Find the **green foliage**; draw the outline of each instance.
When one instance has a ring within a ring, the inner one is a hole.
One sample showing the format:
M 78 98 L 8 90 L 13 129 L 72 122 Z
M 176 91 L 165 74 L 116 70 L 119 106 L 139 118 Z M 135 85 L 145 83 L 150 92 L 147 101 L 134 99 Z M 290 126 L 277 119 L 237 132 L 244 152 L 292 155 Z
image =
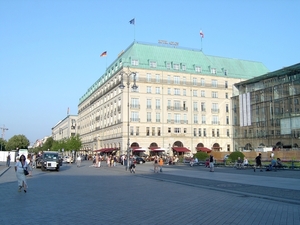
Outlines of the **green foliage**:
M 56 151 L 64 149 L 64 151 L 77 151 L 81 149 L 82 143 L 80 139 L 79 135 L 78 135 L 71 137 L 67 139 L 63 139 L 58 141 L 53 141 L 52 145 L 51 150 Z
M 199 158 L 197 159 L 202 161 L 207 159 L 208 157 L 209 159 L 209 155 L 205 152 L 197 152 L 194 156 L 194 158 Z
M 14 136 L 8 140 L 6 147 L 6 150 L 9 151 L 19 149 L 27 149 L 30 144 L 29 140 L 23 135 L 16 135 Z
M 239 157 L 243 160 L 244 158 L 244 154 L 241 152 L 236 151 L 238 152 L 233 152 L 229 155 L 229 159 L 230 158 L 232 162 L 234 162 L 238 160 L 238 156 Z
M 41 148 L 43 151 L 47 151 L 49 148 L 49 150 L 53 148 L 52 147 L 54 141 L 52 137 L 51 137 L 47 138 L 47 139 Z
M 2 151 L 6 151 L 6 149 L 7 141 L 2 138 L 0 138 L 0 150 Z

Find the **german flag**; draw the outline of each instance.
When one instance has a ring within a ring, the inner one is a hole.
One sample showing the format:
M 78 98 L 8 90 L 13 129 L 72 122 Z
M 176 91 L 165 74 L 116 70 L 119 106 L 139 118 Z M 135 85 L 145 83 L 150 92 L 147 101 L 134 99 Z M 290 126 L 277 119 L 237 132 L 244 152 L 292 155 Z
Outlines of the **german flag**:
M 107 56 L 107 51 L 104 51 L 100 56 L 100 57 L 104 57 Z

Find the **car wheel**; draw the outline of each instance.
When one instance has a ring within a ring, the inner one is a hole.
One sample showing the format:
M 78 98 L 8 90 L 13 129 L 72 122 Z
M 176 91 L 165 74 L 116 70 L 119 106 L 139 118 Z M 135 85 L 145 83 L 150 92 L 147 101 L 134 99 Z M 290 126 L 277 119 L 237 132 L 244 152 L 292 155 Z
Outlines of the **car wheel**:
M 44 171 L 47 169 L 43 166 L 41 166 L 41 170 Z

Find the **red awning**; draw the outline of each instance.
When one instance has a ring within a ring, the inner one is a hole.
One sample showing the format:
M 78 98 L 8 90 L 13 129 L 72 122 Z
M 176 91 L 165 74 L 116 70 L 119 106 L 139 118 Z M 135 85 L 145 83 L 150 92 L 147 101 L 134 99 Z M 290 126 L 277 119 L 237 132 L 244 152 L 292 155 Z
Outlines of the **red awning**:
M 179 152 L 190 152 L 190 150 L 185 147 L 173 147 L 173 150 Z
M 149 147 L 149 148 L 151 151 L 155 149 L 160 149 L 160 147 Z
M 212 150 L 211 150 L 205 147 L 198 147 L 196 148 L 198 152 L 199 151 L 210 153 Z
M 133 153 L 134 152 L 144 152 L 147 150 L 141 147 L 131 147 Z
M 155 148 L 157 149 L 152 149 L 149 151 L 156 152 L 162 152 L 166 150 L 159 148 Z
M 118 148 L 102 148 L 104 149 L 95 150 L 93 151 L 98 152 L 109 153 L 114 151 L 118 151 Z

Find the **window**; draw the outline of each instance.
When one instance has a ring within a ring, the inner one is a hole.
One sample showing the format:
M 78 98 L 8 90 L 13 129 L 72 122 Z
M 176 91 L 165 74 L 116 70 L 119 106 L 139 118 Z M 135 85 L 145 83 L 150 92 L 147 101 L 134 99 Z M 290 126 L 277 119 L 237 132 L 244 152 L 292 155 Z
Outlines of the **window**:
M 206 124 L 206 116 L 204 115 L 202 115 L 202 124 Z
M 225 88 L 228 88 L 228 81 L 225 81 Z
M 174 95 L 180 95 L 180 89 L 176 88 L 174 88 Z
M 161 130 L 159 126 L 157 129 L 157 132 L 158 136 L 161 136 Z
M 227 129 L 227 137 L 230 137 L 229 129 Z
M 229 107 L 227 103 L 226 105 L 226 113 L 230 112 L 229 111 Z
M 171 106 L 171 100 L 168 100 L 167 103 L 168 108 L 172 107 Z
M 228 99 L 228 93 L 225 93 L 225 98 Z
M 201 86 L 205 86 L 205 80 L 202 78 L 201 77 L 200 84 Z
M 160 113 L 156 113 L 156 122 L 160 122 Z
M 171 129 L 172 128 L 168 127 L 168 133 L 171 133 Z
M 212 137 L 215 137 L 215 129 L 212 129 Z
M 187 128 L 184 128 L 184 133 L 187 133 Z
M 131 112 L 131 121 L 138 122 L 139 122 L 139 116 L 138 112 Z
M 201 102 L 201 111 L 204 112 L 206 111 L 205 102 Z
M 178 76 L 174 76 L 174 84 L 180 84 L 180 77 Z
M 155 136 L 155 127 L 152 127 L 152 136 Z
M 156 87 L 156 94 L 160 94 L 160 87 Z
M 201 97 L 205 97 L 205 91 L 203 90 L 201 90 Z
M 197 102 L 193 102 L 193 109 L 194 111 L 198 111 L 198 103 Z
M 151 93 L 151 86 L 147 86 L 147 93 Z
M 172 63 L 168 62 L 166 64 L 167 69 L 171 69 L 171 64 Z
M 212 98 L 218 98 L 217 92 L 212 92 Z
M 218 116 L 214 115 L 212 117 L 212 124 L 217 125 L 215 124 L 219 124 L 219 121 Z
M 216 134 L 218 138 L 220 136 L 219 129 L 217 129 L 217 134 Z
M 171 88 L 169 88 L 167 90 L 169 96 L 171 93 Z
M 156 109 L 160 109 L 160 99 L 156 99 Z
M 198 128 L 198 136 L 201 137 L 201 128 Z
M 170 84 L 171 82 L 171 76 L 169 74 L 167 77 L 167 83 Z
M 151 99 L 147 99 L 147 109 L 151 109 Z
M 206 128 L 203 128 L 203 136 L 206 137 Z
M 183 85 L 186 85 L 186 77 L 183 77 Z
M 136 66 L 138 66 L 139 65 L 139 61 L 134 59 L 131 60 L 131 65 Z
M 194 133 L 193 131 L 195 137 L 196 135 L 196 128 L 194 128 Z
M 193 78 L 193 85 L 196 86 L 197 84 L 197 78 Z
M 147 122 L 151 122 L 151 112 L 147 112 Z
M 179 64 L 175 63 L 177 64 L 174 63 L 173 66 L 174 71 L 175 70 L 179 70 L 180 67 Z
M 156 74 L 156 82 L 159 83 L 160 83 L 160 75 L 158 74 Z
M 218 103 L 212 103 L 212 113 L 218 113 L 219 112 Z
M 226 124 L 229 125 L 229 116 L 226 116 Z
M 183 89 L 183 96 L 186 96 L 186 89 Z
M 131 108 L 139 108 L 139 99 L 136 98 L 132 98 L 131 101 Z
M 139 136 L 139 127 L 136 127 L 136 136 Z
M 157 67 L 157 63 L 154 61 L 150 61 L 150 67 L 155 68 Z
M 195 66 L 195 71 L 199 73 L 203 72 L 202 71 L 202 68 L 198 66 Z
M 134 129 L 131 125 L 130 130 L 130 135 L 133 135 L 134 131 Z
M 217 80 L 212 80 L 212 87 L 217 87 L 218 85 Z
M 197 97 L 197 90 L 193 90 L 193 96 L 196 97 Z
M 180 128 L 174 128 L 174 133 L 181 133 Z
M 179 122 L 180 124 L 180 117 L 181 119 L 180 114 L 175 114 L 174 117 L 174 122 L 178 124 Z
M 211 74 L 216 74 L 216 68 L 211 68 Z
M 194 114 L 194 124 L 198 124 L 198 115 L 196 114 Z
M 174 101 L 174 109 L 176 110 L 180 110 L 180 101 Z
M 149 73 L 147 73 L 146 77 L 147 75 L 147 82 L 151 82 L 151 74 Z
M 150 128 L 148 127 L 146 127 L 146 136 L 149 136 L 150 134 Z
M 182 70 L 185 71 L 186 69 L 186 65 L 182 65 Z

